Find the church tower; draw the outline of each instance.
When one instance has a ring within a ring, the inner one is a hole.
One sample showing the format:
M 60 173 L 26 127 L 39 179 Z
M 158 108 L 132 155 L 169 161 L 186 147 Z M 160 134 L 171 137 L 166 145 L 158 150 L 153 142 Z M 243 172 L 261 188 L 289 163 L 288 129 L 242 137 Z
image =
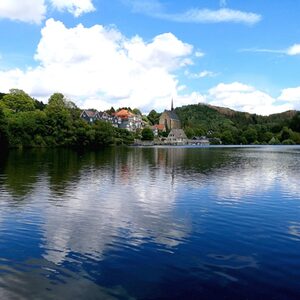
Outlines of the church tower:
M 171 111 L 173 111 L 174 110 L 173 99 L 172 97 L 171 104 Z

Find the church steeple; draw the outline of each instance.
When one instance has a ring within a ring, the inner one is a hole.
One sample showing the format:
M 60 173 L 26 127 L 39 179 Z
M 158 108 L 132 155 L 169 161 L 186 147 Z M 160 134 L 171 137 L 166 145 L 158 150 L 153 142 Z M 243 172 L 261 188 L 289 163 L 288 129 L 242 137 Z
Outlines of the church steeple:
M 171 111 L 173 111 L 174 110 L 173 99 L 172 97 L 171 104 Z

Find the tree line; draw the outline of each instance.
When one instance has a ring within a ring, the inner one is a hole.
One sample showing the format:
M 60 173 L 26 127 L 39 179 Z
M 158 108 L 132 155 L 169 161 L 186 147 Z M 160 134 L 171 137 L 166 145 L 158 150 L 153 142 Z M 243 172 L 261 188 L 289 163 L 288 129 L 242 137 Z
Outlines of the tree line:
M 49 99 L 47 105 L 32 98 L 22 90 L 12 89 L 9 94 L 0 94 L 0 145 L 1 149 L 9 147 L 88 147 L 96 148 L 114 144 L 131 144 L 134 140 L 134 135 L 130 132 L 124 129 L 115 128 L 109 123 L 102 121 L 97 121 L 92 124 L 90 124 L 80 118 L 81 110 L 71 101 L 67 100 L 63 94 L 59 93 L 54 93 Z
M 80 118 L 81 110 L 61 93 L 54 93 L 45 104 L 31 97 L 22 90 L 13 89 L 7 94 L 0 93 L 0 148 L 15 147 L 76 147 L 95 148 L 109 145 L 132 144 L 135 138 L 153 140 L 153 133 L 149 126 L 159 124 L 160 113 L 153 110 L 147 115 L 141 116 L 147 127 L 140 132 L 132 133 L 125 129 L 115 128 L 109 122 L 97 121 L 91 124 Z M 195 136 L 207 136 L 213 141 L 221 140 L 223 144 L 300 144 L 300 112 L 292 111 L 266 116 L 233 111 L 229 109 L 200 104 L 180 107 L 175 110 L 181 122 L 183 128 L 189 139 Z M 138 109 L 133 109 L 127 108 L 134 113 L 141 114 Z M 113 113 L 116 109 L 112 108 L 106 112 Z
M 300 112 L 294 111 L 290 111 L 278 114 L 274 114 L 269 116 L 263 116 L 241 112 L 237 112 L 229 109 L 200 104 L 196 105 L 189 105 L 178 108 L 176 108 L 176 112 L 188 137 L 199 136 L 204 136 L 221 139 L 223 144 L 288 144 L 286 145 L 300 144 Z

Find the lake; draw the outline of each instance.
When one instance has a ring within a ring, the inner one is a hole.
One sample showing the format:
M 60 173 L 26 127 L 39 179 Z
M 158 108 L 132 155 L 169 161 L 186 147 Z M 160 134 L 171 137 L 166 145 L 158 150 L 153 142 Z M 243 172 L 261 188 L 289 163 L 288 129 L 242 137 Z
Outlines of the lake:
M 69 150 L 13 150 L 8 154 L 1 154 L 0 163 L 0 299 L 251 299 L 300 299 L 300 147 L 232 147 L 186 148 L 182 147 L 130 148 L 110 148 L 102 151 L 79 153 Z

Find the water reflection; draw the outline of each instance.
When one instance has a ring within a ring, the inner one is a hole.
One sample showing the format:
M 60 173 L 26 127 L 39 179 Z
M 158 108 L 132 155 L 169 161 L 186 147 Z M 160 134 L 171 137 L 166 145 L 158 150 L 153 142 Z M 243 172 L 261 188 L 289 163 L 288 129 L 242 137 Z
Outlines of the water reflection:
M 29 298 L 29 290 L 35 290 L 37 298 L 57 299 L 68 290 L 67 298 L 77 298 L 76 293 L 87 299 L 122 299 L 156 297 L 173 298 L 189 289 L 194 289 L 197 297 L 201 294 L 195 287 L 200 281 L 202 293 L 213 281 L 222 296 L 221 287 L 233 284 L 236 289 L 246 280 L 250 280 L 251 284 L 262 284 L 264 279 L 257 283 L 253 278 L 260 273 L 279 280 L 283 286 L 286 282 L 276 273 L 269 275 L 269 266 L 276 261 L 286 266 L 283 272 L 290 272 L 287 266 L 300 267 L 299 246 L 300 228 L 299 210 L 300 148 L 259 148 L 255 149 L 189 148 L 112 148 L 97 152 L 78 153 L 62 149 L 48 150 L 13 151 L 0 159 L 0 298 Z M 161 287 L 170 284 L 179 294 L 162 295 Z M 300 277 L 299 271 L 288 284 L 293 285 Z M 295 260 L 285 264 L 286 253 Z M 272 261 L 266 262 L 268 255 L 272 256 Z M 179 282 L 185 282 L 184 287 L 177 286 Z

